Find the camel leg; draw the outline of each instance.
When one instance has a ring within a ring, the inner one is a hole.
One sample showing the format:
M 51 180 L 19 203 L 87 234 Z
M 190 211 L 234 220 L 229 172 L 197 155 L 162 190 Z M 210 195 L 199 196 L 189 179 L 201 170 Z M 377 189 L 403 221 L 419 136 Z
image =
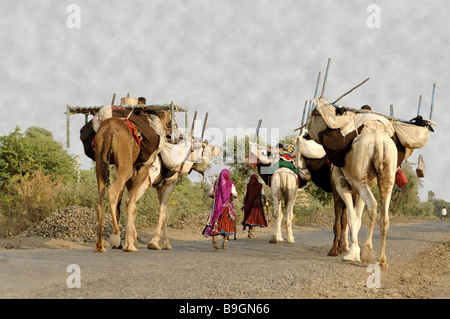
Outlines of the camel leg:
M 160 204 L 160 208 L 158 222 L 156 227 L 154 236 L 148 245 L 148 249 L 158 250 L 162 249 L 159 244 L 161 233 L 164 223 L 166 223 L 167 215 L 167 207 L 169 199 L 175 187 L 176 183 L 170 183 L 168 184 L 164 184 L 162 188 L 157 189 L 157 192 Z M 171 249 L 170 244 L 167 244 L 168 241 L 167 236 L 164 240 L 164 249 Z
M 339 255 L 338 246 L 338 242 L 340 245 L 340 237 L 342 236 L 341 231 L 342 226 L 341 226 L 344 207 L 344 203 L 338 194 L 337 191 L 333 191 L 334 203 L 334 208 L 335 218 L 333 228 L 334 236 L 333 245 L 331 249 L 328 254 L 328 256 L 337 256 Z
M 98 227 L 98 240 L 96 245 L 95 252 L 106 252 L 106 250 L 104 247 L 104 243 L 102 237 L 102 230 L 103 226 L 102 224 L 103 220 L 103 216 L 102 205 L 105 193 L 106 186 L 103 180 L 98 180 L 98 188 L 99 198 L 97 207 Z
M 282 203 L 276 196 L 272 198 L 274 202 L 273 204 L 274 208 L 274 223 L 272 237 L 270 238 L 269 243 L 275 243 L 282 242 L 283 240 L 281 234 L 281 227 L 282 211 L 281 207 Z
M 347 213 L 348 225 L 351 235 L 351 240 L 350 247 L 347 253 L 343 257 L 343 261 L 352 261 L 361 262 L 360 257 L 360 249 L 358 239 L 358 235 L 361 222 L 360 220 L 360 216 L 357 214 L 353 205 L 353 200 L 351 191 L 350 186 L 346 180 L 340 168 L 335 167 L 332 172 L 332 177 L 334 182 L 336 186 L 336 190 L 347 208 Z
M 120 231 L 118 226 L 118 222 L 119 216 L 117 207 L 120 199 L 123 193 L 127 180 L 131 177 L 132 171 L 127 169 L 119 169 L 115 179 L 108 191 L 109 201 L 110 208 L 111 212 L 113 227 L 113 232 L 110 238 L 110 244 L 112 248 L 120 248 L 121 246 Z
M 129 189 L 127 203 L 127 225 L 125 246 L 122 250 L 129 252 L 135 252 L 139 250 L 136 248 L 137 238 L 137 232 L 135 228 L 134 221 L 137 214 L 137 210 L 136 203 L 141 197 L 149 187 L 148 168 L 149 167 L 143 166 L 139 170 L 133 179 L 131 185 L 131 189 Z
M 161 248 L 164 250 L 172 250 L 172 247 L 169 240 L 168 236 L 167 229 L 169 218 L 169 212 L 167 208 L 167 203 L 170 197 L 170 194 L 172 194 L 176 185 L 176 180 L 177 182 L 178 178 L 177 176 L 176 179 L 172 181 L 170 181 L 171 184 L 167 186 L 167 188 L 164 192 L 170 193 L 167 198 L 167 201 L 165 206 L 166 208 L 166 216 L 163 223 L 162 233 Z
M 295 242 L 292 229 L 293 213 L 293 208 L 295 201 L 297 189 L 293 190 L 289 190 L 289 194 L 290 193 L 288 198 L 285 202 L 286 210 L 286 221 L 285 219 L 286 227 L 286 243 L 295 243 Z
M 389 214 L 389 208 L 392 191 L 393 183 L 386 185 L 382 184 L 380 187 L 381 214 L 381 219 L 380 230 L 382 239 L 381 248 L 381 252 L 379 258 L 378 263 L 381 268 L 388 268 L 388 265 L 386 261 L 385 248 L 386 250 L 386 238 L 388 230 L 390 225 Z
M 106 188 L 106 181 L 104 175 L 102 171 L 102 167 L 97 160 L 96 171 L 96 175 L 98 186 L 98 195 L 99 195 L 97 207 L 98 227 L 98 240 L 96 245 L 95 252 L 106 252 L 106 249 L 104 248 L 104 244 L 102 236 L 103 224 L 103 202 L 105 194 Z
M 348 229 L 347 213 L 347 209 L 346 207 L 342 209 L 342 212 L 340 226 L 340 237 L 338 246 L 337 250 L 339 254 L 345 252 L 349 250 L 348 241 L 348 233 L 349 227 Z M 345 206 L 344 203 L 343 206 Z

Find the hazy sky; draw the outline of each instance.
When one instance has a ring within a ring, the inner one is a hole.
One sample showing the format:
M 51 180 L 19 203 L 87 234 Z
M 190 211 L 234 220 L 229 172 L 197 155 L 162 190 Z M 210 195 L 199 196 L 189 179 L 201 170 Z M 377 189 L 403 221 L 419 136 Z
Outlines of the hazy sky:
M 437 84 L 433 118 L 438 125 L 425 148 L 414 152 L 409 161 L 415 163 L 419 154 L 423 154 L 427 167 L 420 195 L 423 200 L 430 189 L 439 197 L 450 202 L 449 159 L 450 114 L 446 109 L 449 93 L 450 36 L 449 31 L 450 1 L 338 1 L 288 0 L 270 1 L 248 0 L 74 1 L 19 1 L 1 0 L 0 43 L 1 97 L 0 135 L 7 135 L 18 125 L 23 131 L 32 125 L 49 129 L 57 141 L 66 142 L 65 105 L 109 105 L 114 92 L 120 97 L 130 93 L 133 97 L 146 96 L 149 103 L 174 103 L 189 108 L 189 123 L 196 110 L 200 119 L 209 111 L 208 128 L 224 134 L 227 128 L 253 128 L 261 117 L 263 129 L 279 128 L 281 137 L 294 133 L 293 129 L 299 126 L 305 100 L 312 98 L 318 71 L 324 73 L 328 57 L 332 59 L 325 94 L 331 101 L 368 77 L 368 82 L 340 102 L 356 108 L 368 103 L 377 111 L 388 114 L 390 104 L 394 105 L 395 116 L 408 120 L 416 116 L 419 94 L 423 95 L 422 115 L 428 120 L 433 82 Z M 84 115 L 72 115 L 70 154 L 81 155 L 83 168 L 90 168 L 90 160 L 84 155 L 78 132 L 84 123 Z M 73 11 L 67 9 L 72 2 L 80 7 L 80 28 L 70 28 L 66 22 Z M 375 12 L 367 8 L 375 3 L 380 10 L 380 28 L 370 28 L 367 23 Z

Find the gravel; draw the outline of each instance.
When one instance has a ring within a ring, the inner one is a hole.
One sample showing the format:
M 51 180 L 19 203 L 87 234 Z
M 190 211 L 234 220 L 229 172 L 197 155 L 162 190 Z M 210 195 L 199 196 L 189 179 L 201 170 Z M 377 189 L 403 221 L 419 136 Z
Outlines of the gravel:
M 95 210 L 85 207 L 75 205 L 56 210 L 38 224 L 31 227 L 20 235 L 20 237 L 32 237 L 34 236 L 52 239 L 61 239 L 79 243 L 91 243 L 96 242 L 98 234 L 98 226 L 97 213 Z M 112 220 L 110 214 L 104 214 L 103 225 L 103 236 L 108 237 L 112 232 Z

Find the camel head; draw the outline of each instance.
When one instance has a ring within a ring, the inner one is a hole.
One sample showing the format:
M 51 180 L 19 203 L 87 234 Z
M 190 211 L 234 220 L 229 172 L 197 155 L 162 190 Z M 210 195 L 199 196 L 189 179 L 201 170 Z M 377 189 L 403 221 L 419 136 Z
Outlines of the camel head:
M 195 163 L 192 168 L 192 169 L 203 175 L 211 161 L 212 158 L 216 156 L 221 156 L 223 155 L 223 151 L 221 147 L 217 145 L 207 143 L 209 142 L 207 141 L 206 141 L 202 143 L 202 150 L 201 159 L 200 159 L 199 155 L 197 160 L 197 157 Z
M 257 164 L 270 165 L 274 160 L 278 153 L 270 155 L 269 155 L 268 151 L 266 147 L 259 147 L 259 145 L 255 143 L 249 142 L 249 154 L 247 162 L 251 167 L 255 167 Z

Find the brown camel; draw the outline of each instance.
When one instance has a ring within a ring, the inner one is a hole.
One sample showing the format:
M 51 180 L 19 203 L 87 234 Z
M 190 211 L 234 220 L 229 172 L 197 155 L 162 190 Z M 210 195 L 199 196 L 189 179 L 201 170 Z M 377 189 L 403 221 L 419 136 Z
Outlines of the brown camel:
M 109 164 L 115 164 L 117 172 L 114 181 L 108 190 L 109 206 L 111 211 L 113 226 L 113 234 L 111 237 L 111 246 L 116 247 L 120 246 L 120 231 L 118 227 L 118 221 L 117 204 L 121 196 L 127 181 L 132 177 L 133 171 L 133 165 L 139 154 L 140 149 L 125 121 L 115 118 L 111 118 L 104 121 L 97 132 L 95 142 L 95 148 L 96 174 L 98 186 L 98 192 L 99 196 L 97 208 L 98 222 L 98 238 L 97 245 L 95 249 L 96 252 L 105 252 L 102 236 L 103 202 L 105 191 L 109 184 Z M 117 245 L 117 237 L 119 237 L 119 242 Z
M 118 225 L 120 214 L 119 206 L 126 183 L 132 178 L 136 165 L 142 166 L 141 156 L 145 153 L 146 162 L 153 161 L 161 147 L 161 136 L 159 136 L 153 127 L 149 126 L 145 127 L 146 133 L 141 142 L 140 147 L 128 124 L 127 119 L 115 117 L 102 120 L 96 135 L 94 130 L 90 129 L 95 135 L 95 144 L 94 151 L 99 194 L 98 210 L 99 228 L 99 235 L 95 251 L 100 252 L 106 251 L 102 239 L 102 218 L 103 214 L 102 209 L 105 190 L 109 183 L 109 164 L 116 164 L 116 176 L 114 182 L 108 190 L 109 202 L 113 223 L 113 233 L 110 238 L 110 244 L 112 248 L 121 248 L 120 231 Z M 167 119 L 161 124 L 167 126 Z

